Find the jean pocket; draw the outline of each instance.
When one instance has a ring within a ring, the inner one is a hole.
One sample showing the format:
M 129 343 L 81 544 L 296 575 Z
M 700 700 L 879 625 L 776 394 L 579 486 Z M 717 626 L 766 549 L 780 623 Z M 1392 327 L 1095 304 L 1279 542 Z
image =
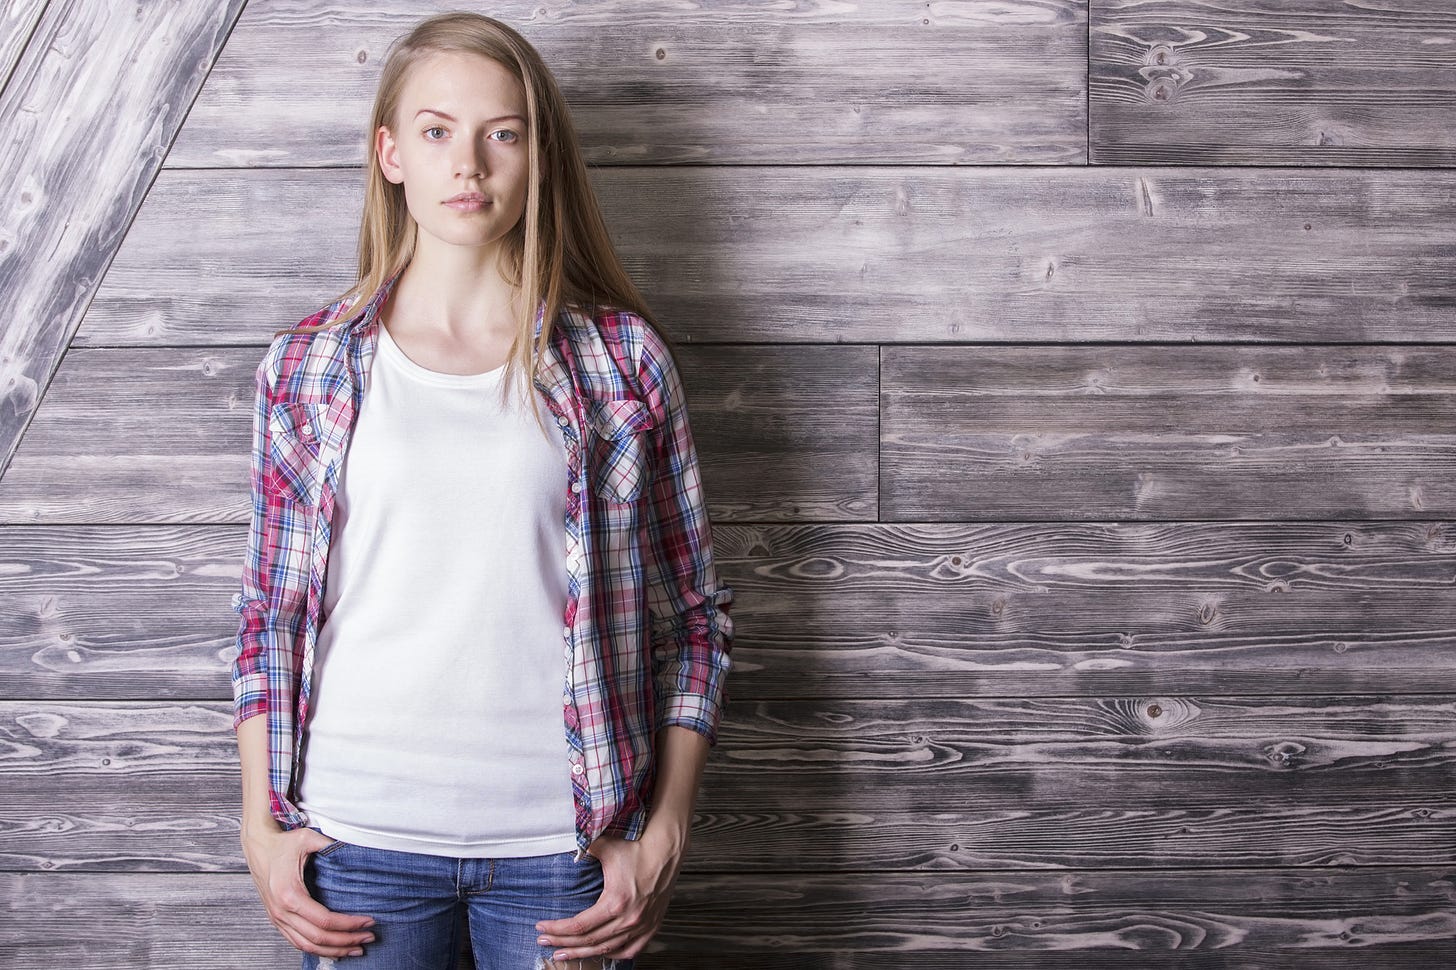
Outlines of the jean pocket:
M 348 844 L 343 840 L 336 839 L 329 845 L 319 850 L 314 851 L 312 855 L 320 857 L 329 855 Z M 321 829 L 315 826 L 307 826 L 312 830 L 320 834 L 324 834 Z

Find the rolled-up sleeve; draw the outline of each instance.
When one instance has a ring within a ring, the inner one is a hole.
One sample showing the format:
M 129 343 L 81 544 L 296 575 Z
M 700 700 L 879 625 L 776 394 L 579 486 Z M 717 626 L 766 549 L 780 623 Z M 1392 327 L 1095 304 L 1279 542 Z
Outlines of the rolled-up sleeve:
M 256 370 L 250 474 L 251 519 L 240 589 L 232 599 L 233 610 L 240 616 L 236 641 L 236 655 L 230 666 L 234 703 L 234 731 L 245 719 L 268 712 L 267 642 L 271 632 L 265 592 L 269 569 L 268 504 L 264 485 L 268 471 L 269 454 L 270 366 L 272 355 L 270 351 Z
M 657 729 L 676 724 L 704 735 L 715 746 L 718 726 L 727 696 L 725 684 L 731 661 L 733 622 L 729 614 L 735 591 L 720 583 L 714 559 L 711 532 L 681 378 L 669 349 L 652 325 L 645 325 L 639 380 L 651 410 L 658 419 L 651 433 L 654 444 L 654 472 L 646 503 L 645 530 L 647 546 L 644 565 L 647 601 L 651 618 L 651 643 Z

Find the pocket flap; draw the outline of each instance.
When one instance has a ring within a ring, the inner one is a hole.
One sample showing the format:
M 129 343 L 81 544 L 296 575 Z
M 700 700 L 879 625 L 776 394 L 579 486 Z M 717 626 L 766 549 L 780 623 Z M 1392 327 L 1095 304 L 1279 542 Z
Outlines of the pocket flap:
M 321 420 L 327 405 L 316 403 L 292 402 L 280 402 L 272 406 L 270 412 L 270 432 L 274 435 L 301 442 L 315 449 L 320 445 L 323 437 Z
M 321 405 L 296 402 L 280 402 L 271 407 L 269 417 L 271 472 L 269 486 L 296 502 L 312 505 L 318 500 L 318 485 L 322 481 L 321 434 Z
M 610 439 L 647 430 L 657 425 L 655 418 L 646 402 L 634 399 L 597 399 L 590 402 L 588 409 L 588 417 L 593 427 L 601 437 Z

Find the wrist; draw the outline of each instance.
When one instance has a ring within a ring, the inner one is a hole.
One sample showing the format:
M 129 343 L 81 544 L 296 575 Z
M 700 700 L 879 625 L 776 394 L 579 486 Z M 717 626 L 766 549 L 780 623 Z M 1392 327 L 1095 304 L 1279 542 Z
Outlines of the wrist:
M 685 851 L 690 837 L 690 822 L 678 814 L 670 812 L 652 812 L 649 816 L 644 835 L 668 845 L 675 854 L 680 855 Z
M 270 813 L 257 814 L 253 813 L 247 813 L 242 816 L 240 828 L 240 834 L 243 839 L 249 839 L 264 834 L 276 834 L 282 832 L 283 828 Z

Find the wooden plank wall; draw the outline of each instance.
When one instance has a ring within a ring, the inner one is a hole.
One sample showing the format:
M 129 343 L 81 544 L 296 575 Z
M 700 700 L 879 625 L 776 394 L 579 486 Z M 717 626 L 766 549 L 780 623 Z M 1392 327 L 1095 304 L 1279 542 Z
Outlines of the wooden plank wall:
M 738 5 L 501 0 L 490 8 L 537 43 L 570 97 L 608 218 L 630 268 L 681 343 L 724 579 L 736 589 L 737 666 L 677 899 L 642 968 L 1424 969 L 1456 964 L 1456 42 L 1456 9 L 1447 3 L 1367 4 L 1344 0 L 1037 0 Z M 250 0 L 220 51 L 114 254 L 64 250 L 65 266 L 109 264 L 73 338 L 32 245 L 8 325 L 65 350 L 0 484 L 0 899 L 0 963 L 19 968 L 297 966 L 297 954 L 265 920 L 238 848 L 238 786 L 227 671 L 236 626 L 228 605 L 243 558 L 251 375 L 271 333 L 345 287 L 351 268 L 367 110 L 387 42 L 441 4 Z M 186 87 L 127 89 L 115 110 L 134 118 L 191 96 Z M 59 97 L 94 77 L 33 73 L 32 91 Z M 94 222 L 124 206 L 61 192 L 62 203 Z M 54 2 L 21 6 L 43 20 L 105 5 Z

